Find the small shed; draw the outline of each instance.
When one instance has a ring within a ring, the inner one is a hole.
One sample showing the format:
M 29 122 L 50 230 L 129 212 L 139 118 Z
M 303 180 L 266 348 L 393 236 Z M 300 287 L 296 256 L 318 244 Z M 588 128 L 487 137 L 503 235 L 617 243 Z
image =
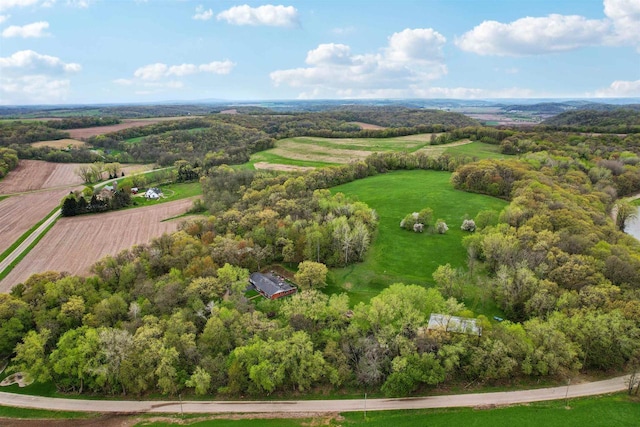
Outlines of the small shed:
M 297 292 L 297 288 L 289 284 L 282 278 L 273 274 L 264 274 L 255 272 L 250 275 L 249 281 L 258 292 L 266 298 L 273 300 L 286 296 L 291 295 Z

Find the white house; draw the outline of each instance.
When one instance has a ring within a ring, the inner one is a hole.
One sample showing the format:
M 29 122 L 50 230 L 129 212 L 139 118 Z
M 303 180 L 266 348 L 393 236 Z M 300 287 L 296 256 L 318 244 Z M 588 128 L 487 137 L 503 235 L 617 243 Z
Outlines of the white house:
M 148 199 L 159 199 L 161 194 L 158 190 L 157 188 L 149 188 L 145 193 L 145 197 Z

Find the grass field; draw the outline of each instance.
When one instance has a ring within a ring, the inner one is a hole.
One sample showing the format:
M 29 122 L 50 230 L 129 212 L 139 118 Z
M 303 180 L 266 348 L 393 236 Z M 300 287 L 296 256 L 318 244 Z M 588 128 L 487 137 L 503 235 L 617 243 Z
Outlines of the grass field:
M 155 200 L 145 198 L 143 193 L 132 197 L 133 205 L 127 209 L 134 207 L 152 206 L 163 203 L 174 201 L 181 199 L 197 196 L 202 194 L 202 188 L 199 182 L 191 182 L 187 183 L 178 183 L 159 186 L 163 193 L 163 197 Z
M 379 218 L 378 233 L 364 262 L 331 271 L 329 292 L 349 291 L 352 303 L 367 301 L 389 285 L 395 283 L 430 285 L 432 281 L 432 274 L 438 266 L 450 263 L 454 268 L 466 266 L 467 253 L 460 240 L 468 233 L 459 229 L 465 218 L 473 218 L 481 210 L 500 210 L 507 205 L 505 201 L 487 196 L 455 190 L 449 182 L 451 173 L 416 170 L 412 171 L 399 171 L 367 178 L 332 188 L 333 193 L 341 192 L 350 197 L 364 202 L 377 211 Z M 415 233 L 401 229 L 398 224 L 408 214 L 428 207 L 434 211 L 434 221 L 440 217 L 449 225 L 449 231 L 445 234 Z
M 253 154 L 249 163 L 267 162 L 271 164 L 277 164 L 318 167 L 348 163 L 352 161 L 362 160 L 374 152 L 414 152 L 419 151 L 434 155 L 445 153 L 453 155 L 462 155 L 480 158 L 503 158 L 508 156 L 499 153 L 499 146 L 465 140 L 443 145 L 430 145 L 432 134 L 419 134 L 392 138 L 336 138 L 300 137 L 284 139 L 277 142 L 275 148 Z
M 454 426 L 487 427 L 540 427 L 595 427 L 614 426 L 618 427 L 637 426 L 640 418 L 640 403 L 622 394 L 607 396 L 555 401 L 494 408 L 466 408 L 396 411 L 343 413 L 338 416 L 333 415 L 295 419 L 243 419 L 225 420 L 221 419 L 201 421 L 194 420 L 190 422 L 188 418 L 172 417 L 181 424 L 196 427 L 223 427 L 318 426 L 322 425 L 338 427 L 360 426 L 383 427 L 449 427 Z M 137 426 L 174 426 L 176 423 L 143 421 Z

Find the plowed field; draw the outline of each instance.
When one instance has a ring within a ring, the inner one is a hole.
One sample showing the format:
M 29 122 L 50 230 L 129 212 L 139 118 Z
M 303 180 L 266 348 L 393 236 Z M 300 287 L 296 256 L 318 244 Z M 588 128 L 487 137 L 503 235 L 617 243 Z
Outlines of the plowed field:
M 0 201 L 0 254 L 9 247 L 23 234 L 42 219 L 58 205 L 68 190 L 51 190 L 53 191 L 40 192 L 10 197 Z
M 148 207 L 108 213 L 65 218 L 61 218 L 54 226 L 14 269 L 0 283 L 0 292 L 7 292 L 16 284 L 24 281 L 32 274 L 51 270 L 68 272 L 72 274 L 88 275 L 91 265 L 106 255 L 113 255 L 136 244 L 144 244 L 163 234 L 175 231 L 180 223 L 180 219 L 164 222 L 162 220 L 182 214 L 192 205 L 193 199 L 183 199 L 178 201 Z
M 10 172 L 4 179 L 0 181 L 0 195 L 66 186 L 82 185 L 83 183 L 81 178 L 74 173 L 79 164 L 73 163 L 55 163 L 33 160 L 21 160 L 17 168 Z M 148 165 L 128 165 L 122 169 L 128 175 L 150 169 Z
M 121 123 L 113 125 L 84 128 L 66 130 L 69 132 L 71 138 L 77 139 L 100 135 L 125 129 L 145 126 L 165 121 L 188 119 L 193 118 L 193 116 L 182 116 L 180 117 L 167 117 L 148 119 L 124 119 Z

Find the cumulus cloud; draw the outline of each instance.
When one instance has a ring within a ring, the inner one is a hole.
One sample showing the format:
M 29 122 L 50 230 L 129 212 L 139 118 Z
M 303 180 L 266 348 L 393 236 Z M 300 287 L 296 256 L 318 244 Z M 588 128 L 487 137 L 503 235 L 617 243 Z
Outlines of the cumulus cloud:
M 442 48 L 446 41 L 445 37 L 431 29 L 406 29 L 390 36 L 387 45 L 377 53 L 355 54 L 348 45 L 331 43 L 322 44 L 308 52 L 305 61 L 308 67 L 273 71 L 269 76 L 276 86 L 283 85 L 302 89 L 301 97 L 376 97 L 382 93 L 406 95 L 417 88 L 427 85 L 430 81 L 441 77 L 448 72 L 443 60 Z
M 0 98 L 4 104 L 14 105 L 21 104 L 50 103 L 65 101 L 70 90 L 70 79 L 61 76 L 66 74 L 81 71 L 81 66 L 76 63 L 67 63 L 59 58 L 53 56 L 40 54 L 31 50 L 17 51 L 9 57 L 0 57 Z
M 8 27 L 2 31 L 2 37 L 9 38 L 13 37 L 32 38 L 44 37 L 50 35 L 44 31 L 49 28 L 49 23 L 45 21 L 41 21 L 21 26 L 17 26 L 13 25 Z
M 0 24 L 4 23 L 6 21 L 10 18 L 10 15 L 0 15 Z
M 630 81 L 617 80 L 611 83 L 611 85 L 607 88 L 601 89 L 595 92 L 594 97 L 640 97 L 640 80 Z
M 589 20 L 581 16 L 575 15 L 568 16 L 553 14 L 546 17 L 535 18 L 529 17 L 519 19 L 509 24 L 505 24 L 495 21 L 485 21 L 456 40 L 456 45 L 463 50 L 483 55 L 518 56 L 567 51 L 581 47 L 601 44 L 606 35 L 610 33 L 610 23 L 603 20 Z
M 61 102 L 67 99 L 70 89 L 70 81 L 67 79 L 56 79 L 49 76 L 41 75 L 29 75 L 18 77 L 4 77 L 0 78 L 0 99 L 3 104 L 9 105 L 32 104 L 47 104 Z
M 81 70 L 81 65 L 76 63 L 65 63 L 60 58 L 52 56 L 40 54 L 31 50 L 22 50 L 15 53 L 8 57 L 0 57 L 0 70 L 7 72 L 16 71 L 22 73 L 33 72 L 31 73 L 52 72 L 76 72 Z
M 150 64 L 139 68 L 134 72 L 134 76 L 143 80 L 150 81 L 160 80 L 160 79 L 171 76 L 177 76 L 179 77 L 193 74 L 203 72 L 218 74 L 229 74 L 235 65 L 232 61 L 228 60 L 222 61 L 215 61 L 205 64 L 198 65 L 185 63 L 183 64 L 170 66 L 163 63 Z
M 255 8 L 245 4 L 240 6 L 235 6 L 218 14 L 217 20 L 223 20 L 231 24 L 236 25 L 266 26 L 291 27 L 298 24 L 298 12 L 296 8 L 292 6 L 274 5 L 264 5 Z
M 640 50 L 640 0 L 604 0 L 604 19 L 589 19 L 579 15 L 566 15 L 552 14 L 545 17 L 525 17 L 509 23 L 503 23 L 495 21 L 485 21 L 456 39 L 455 43 L 462 50 L 482 55 L 515 56 L 535 55 L 567 51 L 589 46 L 610 45 L 635 45 Z

